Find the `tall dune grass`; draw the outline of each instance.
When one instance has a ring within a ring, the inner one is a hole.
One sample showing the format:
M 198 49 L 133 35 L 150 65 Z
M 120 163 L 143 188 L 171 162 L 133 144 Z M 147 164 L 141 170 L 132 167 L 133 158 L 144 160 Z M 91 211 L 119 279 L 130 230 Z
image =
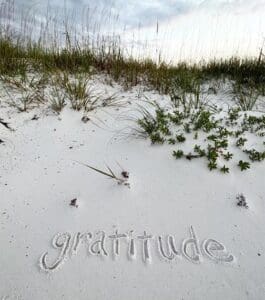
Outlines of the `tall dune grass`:
M 262 48 L 257 58 L 242 59 L 238 57 L 227 59 L 196 63 L 179 62 L 175 64 L 170 64 L 163 62 L 158 49 L 156 60 L 132 56 L 131 51 L 125 47 L 119 32 L 115 32 L 115 22 L 118 22 L 118 16 L 113 16 L 110 12 L 102 11 L 97 13 L 97 17 L 93 17 L 93 11 L 88 8 L 83 10 L 81 25 L 76 25 L 75 12 L 65 12 L 61 15 L 47 7 L 46 17 L 42 19 L 38 18 L 34 10 L 20 12 L 14 0 L 6 0 L 0 3 L 0 75 L 24 76 L 28 72 L 38 72 L 43 73 L 62 71 L 72 73 L 81 73 L 102 72 L 107 74 L 127 87 L 134 86 L 141 82 L 151 86 L 160 92 L 169 93 L 176 81 L 181 85 L 186 86 L 214 78 L 218 79 L 227 78 L 245 86 L 257 89 L 264 95 L 265 91 L 265 61 Z M 133 40 L 130 46 L 136 47 Z

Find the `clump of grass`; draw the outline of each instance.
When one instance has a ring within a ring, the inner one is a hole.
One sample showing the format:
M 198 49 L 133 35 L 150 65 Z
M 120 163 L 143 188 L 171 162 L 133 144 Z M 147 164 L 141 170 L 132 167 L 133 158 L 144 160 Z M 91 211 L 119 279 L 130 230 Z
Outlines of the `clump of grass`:
M 25 112 L 39 105 L 40 104 L 45 102 L 44 97 L 44 91 L 45 79 L 42 75 L 39 79 L 36 75 L 31 76 L 27 74 L 23 76 L 13 77 L 2 76 L 2 80 L 5 82 L 4 88 L 7 95 L 9 99 L 9 104 L 17 109 L 21 112 Z
M 96 97 L 92 94 L 92 90 L 88 86 L 89 79 L 79 76 L 72 81 L 69 80 L 65 85 L 65 91 L 71 102 L 71 105 L 74 110 L 79 110 L 77 111 L 84 109 L 85 111 L 89 110 L 89 107 L 94 104 L 92 103 L 97 101 L 97 97 Z
M 57 113 L 60 113 L 65 106 L 66 104 L 66 96 L 64 90 L 63 90 L 58 86 L 56 85 L 52 87 L 49 96 L 49 101 L 51 109 Z
M 102 93 L 97 93 L 90 83 L 90 75 L 81 73 L 82 74 L 71 74 L 64 72 L 62 73 L 56 74 L 54 79 L 55 93 L 56 95 L 55 100 L 58 99 L 57 103 L 53 104 L 58 107 L 65 105 L 66 100 L 69 100 L 72 109 L 79 111 L 82 110 L 88 112 L 100 107 L 113 106 L 117 106 L 123 105 L 117 101 L 115 94 L 111 95 L 107 95 Z
M 236 103 L 241 110 L 246 111 L 252 111 L 254 108 L 256 104 L 260 94 L 258 90 L 255 88 L 251 86 L 245 86 L 241 84 L 235 83 L 233 86 L 233 97 Z

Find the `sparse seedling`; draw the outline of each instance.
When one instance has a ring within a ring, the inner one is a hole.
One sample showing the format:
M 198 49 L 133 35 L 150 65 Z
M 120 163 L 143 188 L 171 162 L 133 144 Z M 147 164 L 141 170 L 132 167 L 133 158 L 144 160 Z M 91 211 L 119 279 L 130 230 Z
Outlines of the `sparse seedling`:
M 239 168 L 240 166 L 241 171 L 242 171 L 246 170 L 250 168 L 250 164 L 251 163 L 247 162 L 240 160 L 238 164 Z
M 210 171 L 211 171 L 215 169 L 217 169 L 217 163 L 215 161 L 211 161 L 208 163 L 208 167 Z
M 232 125 L 236 124 L 235 121 L 237 121 L 239 117 L 239 115 L 240 109 L 238 108 L 231 108 L 233 109 L 229 109 L 228 114 L 229 121 L 230 121 Z
M 223 154 L 224 159 L 227 161 L 231 160 L 233 156 L 233 154 L 229 152 L 225 153 L 227 154 Z
M 176 138 L 176 140 L 180 143 L 182 143 L 186 141 L 186 139 L 184 135 L 182 133 L 181 135 L 177 135 Z
M 153 144 L 162 144 L 166 141 L 165 140 L 161 135 L 159 132 L 154 132 L 156 133 L 152 133 L 150 136 L 151 142 Z
M 240 147 L 244 146 L 247 141 L 247 139 L 245 138 L 240 137 L 236 142 L 236 146 L 239 147 Z
M 171 145 L 175 145 L 176 144 L 176 140 L 174 138 L 170 138 L 169 140 L 168 138 L 168 143 Z
M 225 174 L 228 173 L 229 173 L 229 168 L 224 165 L 220 170 L 221 172 Z
M 194 147 L 194 151 L 196 154 L 197 152 L 199 156 L 202 157 L 206 156 L 206 151 L 202 149 L 201 148 L 200 146 L 196 145 Z
M 209 161 L 211 161 L 216 162 L 219 155 L 217 150 L 216 148 L 209 145 L 208 144 L 208 148 L 207 157 Z
M 184 131 L 187 133 L 190 133 L 191 131 L 190 124 L 188 123 L 186 123 L 182 126 L 184 127 Z
M 176 150 L 178 151 L 173 151 L 173 156 L 177 159 L 178 159 L 182 158 L 184 154 L 182 150 Z

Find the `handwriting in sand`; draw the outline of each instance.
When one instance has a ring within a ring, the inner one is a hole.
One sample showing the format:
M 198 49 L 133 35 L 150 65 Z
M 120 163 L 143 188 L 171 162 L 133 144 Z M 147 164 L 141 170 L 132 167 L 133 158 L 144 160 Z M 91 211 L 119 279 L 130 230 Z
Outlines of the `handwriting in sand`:
M 69 258 L 78 253 L 78 250 L 82 244 L 86 247 L 88 255 L 96 256 L 111 257 L 117 258 L 123 253 L 127 254 L 127 258 L 131 260 L 141 259 L 145 263 L 152 262 L 152 258 L 154 254 L 158 254 L 160 258 L 167 261 L 171 261 L 183 257 L 193 263 L 201 263 L 203 260 L 203 256 L 215 262 L 232 263 L 235 259 L 233 255 L 227 251 L 223 244 L 214 239 L 205 239 L 201 244 L 192 225 L 189 229 L 190 237 L 183 240 L 178 246 L 173 235 L 160 236 L 156 236 L 146 231 L 141 234 L 135 234 L 133 230 L 126 232 L 120 232 L 117 230 L 113 233 L 108 235 L 105 231 L 99 231 L 94 234 L 90 232 L 78 232 L 72 235 L 68 232 L 56 234 L 52 241 L 53 247 L 58 251 L 55 257 L 46 252 L 41 255 L 40 262 L 41 269 L 47 271 L 55 271 Z

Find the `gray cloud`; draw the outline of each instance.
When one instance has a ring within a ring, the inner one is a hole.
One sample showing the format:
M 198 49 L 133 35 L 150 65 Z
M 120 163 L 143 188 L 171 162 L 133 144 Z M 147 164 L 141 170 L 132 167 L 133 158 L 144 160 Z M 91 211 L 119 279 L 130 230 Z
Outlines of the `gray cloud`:
M 65 4 L 69 11 L 74 9 L 78 12 L 83 10 L 86 7 L 97 8 L 98 13 L 105 9 L 106 13 L 108 10 L 114 14 L 119 15 L 119 18 L 123 24 L 130 26 L 137 26 L 139 23 L 143 25 L 148 25 L 157 21 L 161 21 L 168 18 L 184 13 L 191 9 L 196 5 L 198 1 L 194 0 L 144 0 L 140 1 L 130 0 L 125 1 L 123 0 L 115 0 L 111 1 L 107 0 L 98 0 L 95 4 L 95 0 L 66 0 L 65 2 L 61 0 L 54 0 L 50 6 L 62 10 Z M 43 12 L 49 1 L 23 0 L 17 0 L 16 3 L 21 7 L 32 8 L 37 9 L 41 12 Z
M 265 0 L 183 0 L 126 0 L 72 0 L 55 0 L 48 2 L 50 0 L 16 0 L 16 3 L 21 7 L 31 8 L 43 14 L 48 3 L 52 9 L 50 10 L 56 9 L 62 13 L 65 4 L 69 12 L 75 9 L 77 22 L 80 21 L 80 16 L 84 10 L 85 7 L 90 7 L 92 12 L 93 18 L 97 18 L 100 23 L 101 13 L 105 13 L 105 18 L 110 12 L 113 16 L 118 15 L 121 25 L 126 25 L 127 27 L 137 27 L 140 23 L 143 27 L 172 18 L 182 15 L 189 12 L 203 9 L 206 10 L 226 10 L 230 12 L 241 13 L 252 11 L 254 12 L 258 10 L 265 9 Z

